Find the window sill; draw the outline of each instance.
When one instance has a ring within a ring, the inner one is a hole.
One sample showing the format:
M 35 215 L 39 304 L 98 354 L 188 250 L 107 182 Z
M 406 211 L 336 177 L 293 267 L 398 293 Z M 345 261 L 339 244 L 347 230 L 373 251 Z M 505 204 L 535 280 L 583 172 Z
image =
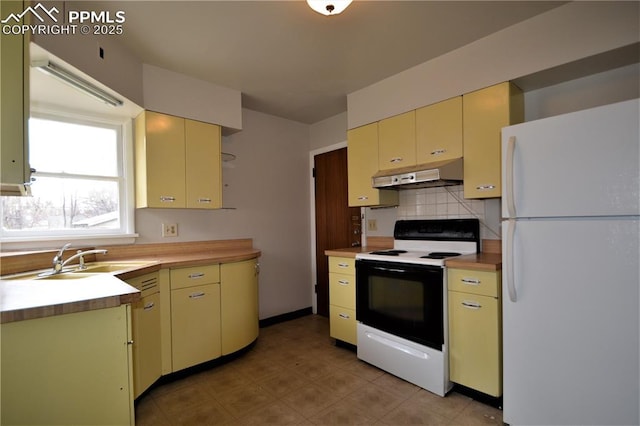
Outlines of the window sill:
M 135 234 L 105 235 L 80 235 L 57 236 L 43 237 L 18 237 L 4 238 L 0 239 L 1 247 L 1 251 L 5 252 L 23 250 L 51 249 L 57 249 L 70 242 L 75 246 L 92 246 L 123 245 L 134 244 L 136 239 L 140 235 Z

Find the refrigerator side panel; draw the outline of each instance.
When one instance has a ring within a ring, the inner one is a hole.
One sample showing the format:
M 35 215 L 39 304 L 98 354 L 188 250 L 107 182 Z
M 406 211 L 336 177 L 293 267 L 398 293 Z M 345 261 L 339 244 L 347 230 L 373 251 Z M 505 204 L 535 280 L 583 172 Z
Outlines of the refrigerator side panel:
M 639 215 L 640 209 L 640 167 L 639 102 L 638 99 L 502 128 L 502 177 L 504 184 L 503 217 L 549 217 L 582 216 Z M 512 195 L 515 202 L 515 214 L 508 212 L 508 200 Z M 512 136 L 514 141 L 513 156 L 509 155 L 509 140 Z M 514 191 L 509 193 L 510 182 Z M 510 174 L 509 164 L 514 167 Z
M 638 265 L 640 232 L 640 220 L 636 218 L 584 218 L 569 220 L 516 220 L 515 225 L 512 265 L 507 264 L 509 257 L 505 252 L 503 270 L 513 267 L 515 284 L 515 302 L 511 301 L 507 283 L 503 281 L 503 357 L 504 421 L 512 425 L 533 424 L 546 425 L 639 424 L 639 316 L 640 274 Z M 507 223 L 503 221 L 503 236 L 507 235 Z

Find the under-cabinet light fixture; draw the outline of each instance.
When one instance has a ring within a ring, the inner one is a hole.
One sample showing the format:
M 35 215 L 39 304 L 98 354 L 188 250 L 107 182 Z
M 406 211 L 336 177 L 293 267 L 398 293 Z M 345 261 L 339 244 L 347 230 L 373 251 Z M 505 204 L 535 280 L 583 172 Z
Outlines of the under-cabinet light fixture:
M 123 105 L 123 101 L 113 96 L 89 82 L 80 77 L 48 60 L 42 61 L 34 61 L 31 65 L 41 71 L 52 76 L 94 98 L 109 105 L 116 107 Z
M 331 16 L 339 14 L 345 10 L 353 0 L 306 0 L 310 8 L 319 13 L 327 16 Z

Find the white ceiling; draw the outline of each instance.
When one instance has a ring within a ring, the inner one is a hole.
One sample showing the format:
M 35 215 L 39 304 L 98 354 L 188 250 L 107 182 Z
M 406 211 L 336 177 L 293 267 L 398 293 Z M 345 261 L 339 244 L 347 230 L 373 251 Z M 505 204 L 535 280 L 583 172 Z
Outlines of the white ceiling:
M 242 91 L 242 107 L 297 121 L 311 124 L 347 110 L 346 95 L 409 68 L 565 3 L 557 1 L 354 1 L 342 15 L 325 17 L 311 10 L 304 1 L 263 1 L 71 1 L 69 7 L 86 10 L 125 11 L 124 35 L 118 36 L 119 41 L 144 62 L 230 88 Z

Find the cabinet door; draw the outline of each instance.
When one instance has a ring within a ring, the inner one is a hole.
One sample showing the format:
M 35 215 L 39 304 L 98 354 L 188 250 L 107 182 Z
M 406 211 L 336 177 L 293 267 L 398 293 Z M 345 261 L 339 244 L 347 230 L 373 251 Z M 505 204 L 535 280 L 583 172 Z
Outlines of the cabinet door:
M 2 389 L 0 423 L 5 424 L 79 425 L 100 424 L 120 425 L 133 424 L 133 397 L 131 387 L 131 345 L 130 324 L 131 316 L 129 304 L 113 308 L 101 309 L 9 323 L 0 324 L 2 372 L 0 377 Z
M 459 158 L 463 157 L 462 146 L 463 141 L 462 106 L 462 96 L 454 98 L 421 108 L 416 111 L 416 146 L 417 164 Z
M 30 182 L 30 168 L 28 162 L 28 152 L 27 123 L 29 115 L 29 43 L 28 36 L 17 34 L 6 34 L 2 32 L 0 39 L 1 46 L 0 53 L 0 90 L 2 94 L 0 101 L 0 142 L 0 173 L 2 185 L 2 195 L 25 195 L 29 190 L 24 184 Z M 13 13 L 17 15 L 22 13 L 29 2 L 3 0 L 0 4 L 0 16 L 7 17 Z M 22 19 L 29 20 L 29 13 Z
M 172 356 L 173 372 L 217 358 L 221 355 L 220 332 L 220 284 L 208 284 L 200 286 L 189 287 L 171 291 L 171 298 L 172 314 L 171 318 L 172 328 Z
M 141 394 L 158 379 L 159 379 L 162 373 L 161 358 L 161 340 L 160 293 L 157 292 L 148 296 L 144 297 L 133 305 L 132 322 L 133 320 L 133 344 L 134 398 L 137 398 Z
M 415 111 L 409 111 L 409 112 L 385 119 L 379 122 L 379 170 L 385 170 L 394 169 L 416 165 L 416 146 Z
M 225 263 L 221 265 L 221 302 L 222 355 L 226 355 L 237 351 L 247 346 L 258 337 L 259 329 L 258 290 L 258 262 L 253 260 L 231 263 Z
M 141 167 L 146 170 L 146 200 L 137 200 L 138 207 L 184 208 L 186 206 L 185 193 L 185 120 L 182 118 L 149 111 L 145 111 L 145 123 L 144 150 L 142 151 L 136 148 L 136 167 Z M 145 182 L 137 182 L 139 186 Z M 139 205 L 145 201 L 147 205 Z
M 449 291 L 449 346 L 450 380 L 492 396 L 500 396 L 502 392 L 500 313 L 499 299 L 490 297 Z
M 513 84 L 507 82 L 476 91 L 463 96 L 464 172 L 464 198 L 488 198 L 501 196 L 501 128 L 516 123 L 523 121 L 523 100 L 521 91 Z
M 379 190 L 372 187 L 372 176 L 378 172 L 378 123 L 374 123 L 347 131 L 348 147 L 347 146 L 348 161 L 348 185 L 349 207 L 384 205 L 398 205 L 398 195 L 397 191 L 389 190 Z
M 192 120 L 185 120 L 186 144 L 186 208 L 216 209 L 222 207 L 221 141 L 221 131 L 219 126 Z

